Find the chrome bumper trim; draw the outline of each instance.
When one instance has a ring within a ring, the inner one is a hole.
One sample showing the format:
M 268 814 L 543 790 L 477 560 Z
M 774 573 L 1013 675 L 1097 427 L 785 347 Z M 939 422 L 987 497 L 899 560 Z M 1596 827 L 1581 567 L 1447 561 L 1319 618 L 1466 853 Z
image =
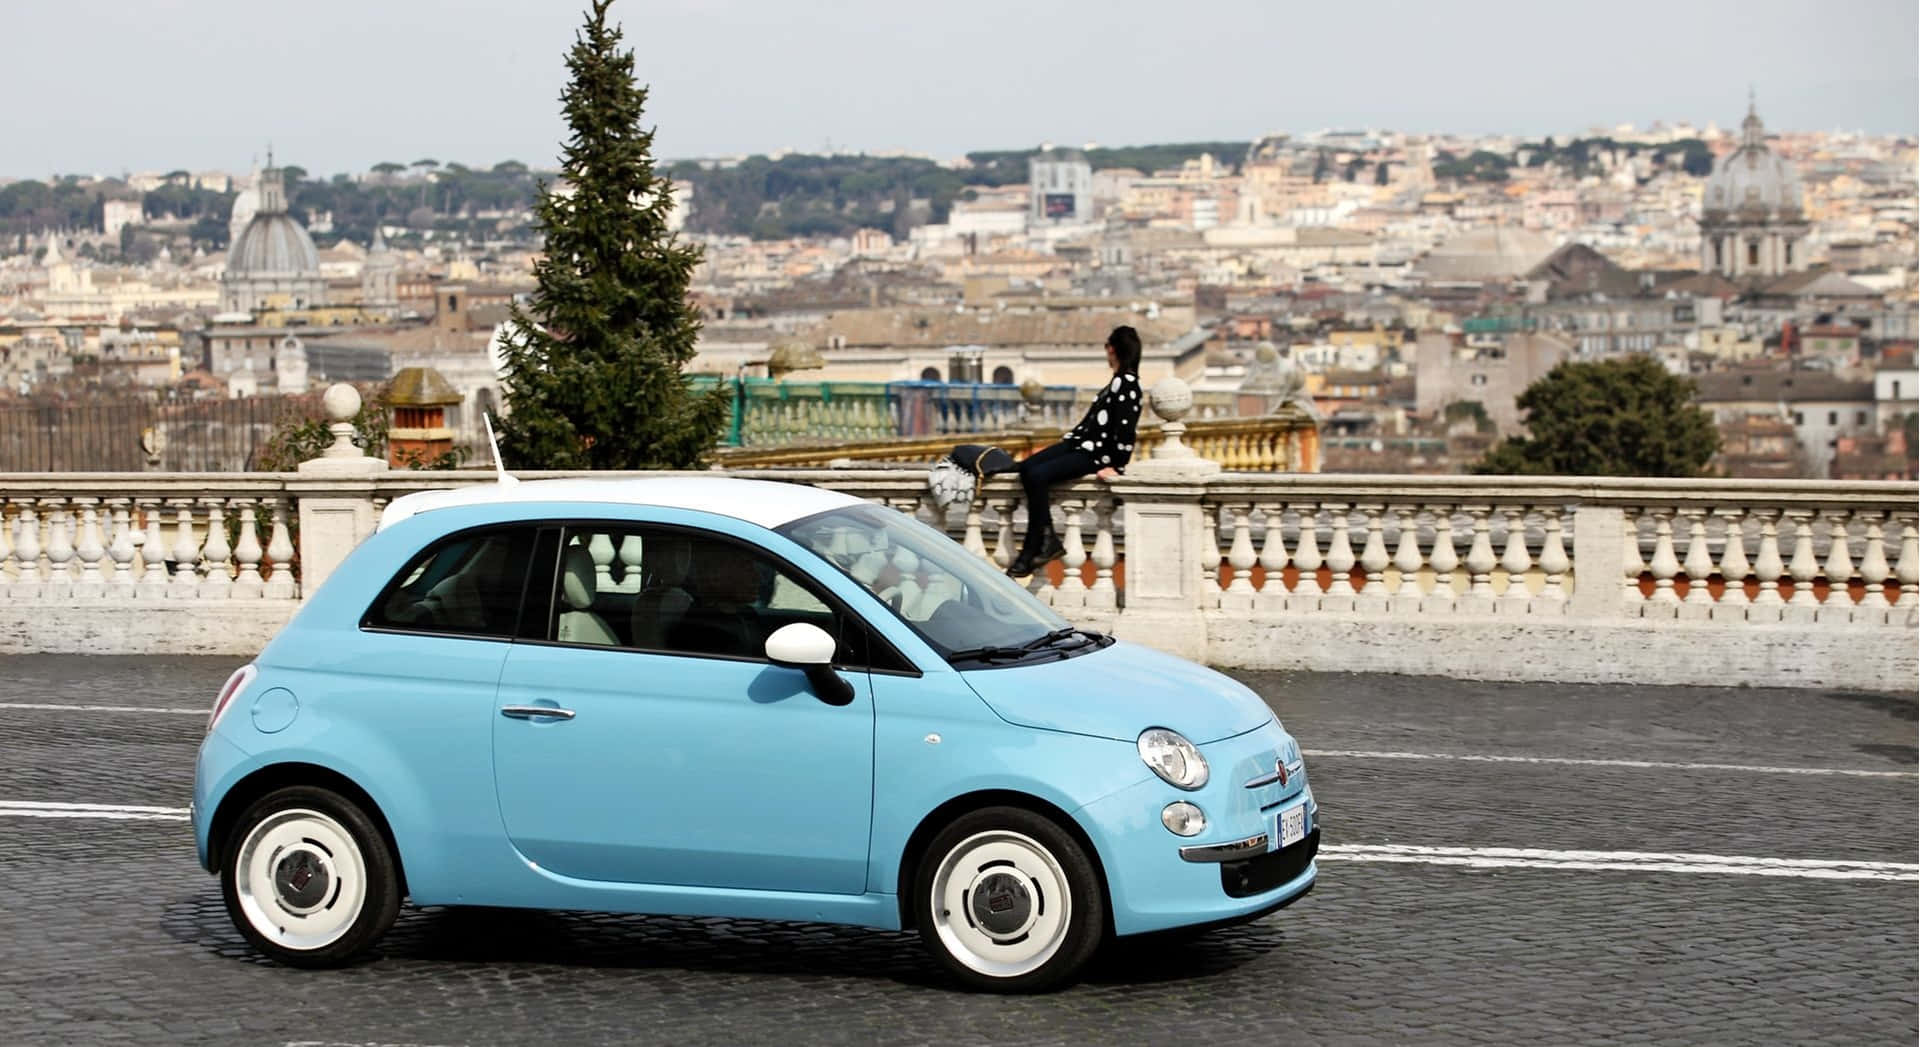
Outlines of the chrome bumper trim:
M 1200 863 L 1210 862 L 1214 863 L 1232 861 L 1258 854 L 1265 853 L 1268 849 L 1269 836 L 1264 832 L 1244 839 L 1220 844 L 1185 846 L 1180 848 L 1180 856 L 1184 861 Z

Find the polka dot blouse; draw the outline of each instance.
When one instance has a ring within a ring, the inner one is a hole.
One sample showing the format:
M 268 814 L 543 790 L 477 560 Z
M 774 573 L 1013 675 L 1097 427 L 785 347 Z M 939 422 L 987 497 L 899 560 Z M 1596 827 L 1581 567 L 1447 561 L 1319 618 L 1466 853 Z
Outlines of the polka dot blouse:
M 1064 436 L 1063 442 L 1092 456 L 1097 468 L 1113 468 L 1123 472 L 1133 452 L 1142 405 L 1140 382 L 1135 374 L 1119 374 L 1100 392 L 1080 422 Z

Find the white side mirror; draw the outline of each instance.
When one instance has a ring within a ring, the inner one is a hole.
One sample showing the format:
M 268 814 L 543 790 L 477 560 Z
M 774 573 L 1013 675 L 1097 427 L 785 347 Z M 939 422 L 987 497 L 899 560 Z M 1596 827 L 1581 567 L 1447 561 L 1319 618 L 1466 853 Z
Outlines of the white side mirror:
M 821 628 L 810 623 L 801 622 L 787 625 L 777 630 L 766 639 L 765 653 L 768 660 L 778 665 L 795 668 L 831 665 L 837 645 L 833 637 Z

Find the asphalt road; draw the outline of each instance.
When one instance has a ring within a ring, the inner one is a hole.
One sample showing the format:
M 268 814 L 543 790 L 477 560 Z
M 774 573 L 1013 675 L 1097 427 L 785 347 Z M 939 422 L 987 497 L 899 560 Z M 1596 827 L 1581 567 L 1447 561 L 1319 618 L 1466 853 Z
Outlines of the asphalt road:
M 408 909 L 376 958 L 345 971 L 297 972 L 260 961 L 229 926 L 214 880 L 196 868 L 188 825 L 127 808 L 184 809 L 206 706 L 233 664 L 215 660 L 48 657 L 0 657 L 0 1041 L 17 1044 L 967 1043 L 1914 1043 L 1916 1036 L 1916 705 L 1913 697 L 1806 691 L 1488 684 L 1391 677 L 1290 674 L 1247 675 L 1305 745 L 1325 833 L 1319 885 L 1309 898 L 1269 919 L 1185 943 L 1128 943 L 1108 951 L 1083 983 L 1047 997 L 995 998 L 954 991 L 908 935 L 746 921 Z

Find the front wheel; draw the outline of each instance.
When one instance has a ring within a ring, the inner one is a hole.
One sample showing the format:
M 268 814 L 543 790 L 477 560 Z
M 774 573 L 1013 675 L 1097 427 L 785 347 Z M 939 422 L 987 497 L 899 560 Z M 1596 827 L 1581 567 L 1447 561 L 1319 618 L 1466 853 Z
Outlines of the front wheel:
M 377 828 L 358 806 L 337 794 L 321 788 L 299 786 L 279 789 L 253 802 L 236 823 L 222 868 L 222 891 L 232 920 L 253 947 L 278 962 L 299 967 L 324 967 L 345 964 L 378 940 L 390 928 L 398 913 L 400 896 L 395 858 Z
M 924 942 L 946 969 L 971 988 L 1007 993 L 1044 991 L 1071 980 L 1100 946 L 1106 926 L 1105 900 L 1094 866 L 1081 845 L 1051 820 L 1021 808 L 993 807 L 965 814 L 935 837 L 919 865 L 914 891 L 916 922 Z

